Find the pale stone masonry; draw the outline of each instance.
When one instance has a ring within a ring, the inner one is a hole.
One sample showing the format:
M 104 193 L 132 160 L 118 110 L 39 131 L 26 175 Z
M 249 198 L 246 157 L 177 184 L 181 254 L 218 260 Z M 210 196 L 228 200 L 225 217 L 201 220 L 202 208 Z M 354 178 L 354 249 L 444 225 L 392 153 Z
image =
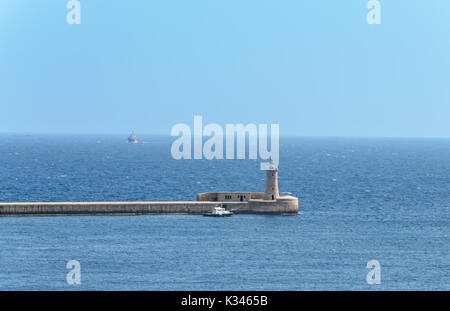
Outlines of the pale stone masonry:
M 235 213 L 260 214 L 298 214 L 298 198 L 291 196 L 280 196 L 278 189 L 278 168 L 270 167 L 266 172 L 266 189 L 264 193 L 246 192 L 224 192 L 202 193 L 197 195 L 197 201 L 123 202 L 63 202 L 19 203 L 0 203 L 0 216 L 75 215 L 126 215 L 149 214 L 203 214 L 209 212 L 216 206 L 220 206 Z

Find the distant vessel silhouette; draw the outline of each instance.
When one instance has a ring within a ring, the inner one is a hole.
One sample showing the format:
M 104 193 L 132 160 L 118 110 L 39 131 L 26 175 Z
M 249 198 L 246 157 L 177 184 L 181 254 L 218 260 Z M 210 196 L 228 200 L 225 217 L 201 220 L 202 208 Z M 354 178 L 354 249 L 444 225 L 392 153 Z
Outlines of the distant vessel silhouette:
M 133 131 L 130 136 L 128 138 L 128 142 L 131 143 L 143 143 L 143 141 L 137 139 L 136 135 L 135 135 Z

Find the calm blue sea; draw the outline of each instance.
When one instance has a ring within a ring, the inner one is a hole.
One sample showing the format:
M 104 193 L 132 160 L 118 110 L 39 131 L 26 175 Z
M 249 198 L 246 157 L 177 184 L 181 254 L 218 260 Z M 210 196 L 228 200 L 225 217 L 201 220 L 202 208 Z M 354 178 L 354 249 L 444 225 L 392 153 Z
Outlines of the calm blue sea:
M 289 192 L 299 197 L 300 213 L 296 216 L 235 215 L 230 218 L 213 218 L 189 215 L 14 217 L 0 217 L 0 290 L 381 290 L 450 290 L 450 139 L 281 138 L 279 183 L 281 192 Z M 171 138 L 160 136 L 139 137 L 148 142 L 143 144 L 128 144 L 124 135 L 33 135 L 1 134 L 0 139 L 0 201 L 65 201 L 194 200 L 196 193 L 219 190 L 234 191 L 264 191 L 265 173 L 259 170 L 259 162 L 250 160 L 194 161 L 170 159 Z M 68 285 L 66 281 L 66 262 L 77 259 L 81 264 L 81 285 Z M 378 260 L 381 265 L 381 285 L 367 285 L 368 260 Z

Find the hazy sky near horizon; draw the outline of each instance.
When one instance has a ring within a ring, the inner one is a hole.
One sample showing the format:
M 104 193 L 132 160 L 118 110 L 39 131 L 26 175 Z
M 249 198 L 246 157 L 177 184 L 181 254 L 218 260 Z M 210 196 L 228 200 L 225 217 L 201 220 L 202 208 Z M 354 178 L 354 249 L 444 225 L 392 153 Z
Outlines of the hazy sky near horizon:
M 334 136 L 450 137 L 450 0 L 379 0 L 382 6 L 382 25 L 367 25 L 367 0 L 213 0 L 137 0 L 131 1 L 81 0 L 81 25 L 66 24 L 67 0 L 0 0 L 0 132 L 101 133 L 143 133 L 170 134 L 171 127 L 177 123 L 193 124 L 193 115 L 202 115 L 204 123 L 245 123 L 279 123 L 281 135 Z

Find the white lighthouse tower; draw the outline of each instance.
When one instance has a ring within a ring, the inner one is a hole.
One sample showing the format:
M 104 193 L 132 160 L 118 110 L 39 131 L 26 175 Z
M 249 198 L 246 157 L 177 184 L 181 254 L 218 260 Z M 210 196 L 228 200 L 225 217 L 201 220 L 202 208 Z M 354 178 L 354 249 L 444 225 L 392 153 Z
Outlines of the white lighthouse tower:
M 266 170 L 266 187 L 264 195 L 264 200 L 275 200 L 279 197 L 278 182 L 278 169 L 274 164 L 272 160 L 271 160 L 269 165 Z

